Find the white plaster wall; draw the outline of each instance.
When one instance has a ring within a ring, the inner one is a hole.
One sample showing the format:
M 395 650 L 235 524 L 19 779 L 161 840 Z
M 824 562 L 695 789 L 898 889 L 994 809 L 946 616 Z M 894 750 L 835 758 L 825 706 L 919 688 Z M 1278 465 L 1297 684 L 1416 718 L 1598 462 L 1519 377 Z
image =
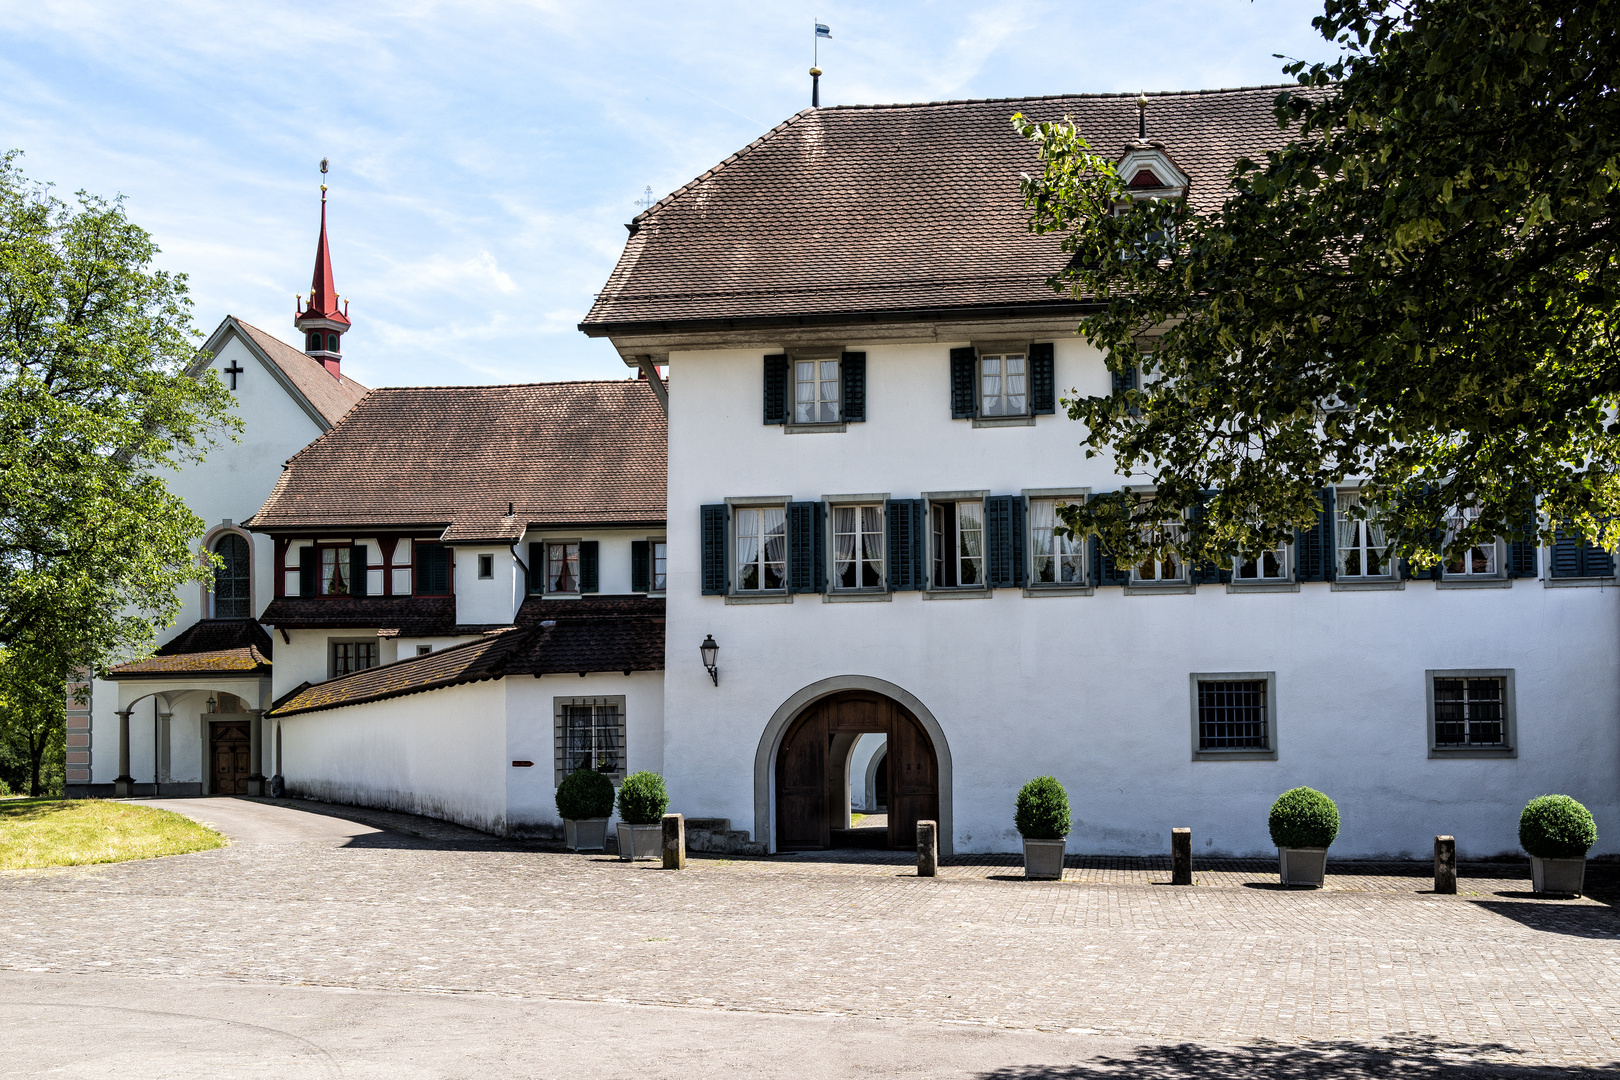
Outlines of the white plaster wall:
M 503 680 L 507 695 L 508 735 L 506 764 L 509 830 L 517 834 L 550 835 L 562 826 L 555 807 L 555 699 L 624 695 L 625 707 L 627 773 L 645 770 L 662 773 L 664 766 L 663 725 L 663 681 L 661 672 L 634 672 L 628 676 L 618 673 L 593 673 L 582 678 L 576 675 L 512 676 Z M 512 767 L 512 760 L 533 760 L 533 767 Z M 683 812 L 680 806 L 672 803 L 671 812 Z
M 170 491 L 180 496 L 210 531 L 227 520 L 238 525 L 259 510 L 278 479 L 284 462 L 324 430 L 288 393 L 233 334 L 209 363 L 229 388 L 231 379 L 223 370 L 231 366 L 242 368 L 234 395 L 235 412 L 245 425 L 235 441 L 226 440 L 208 450 L 203 463 L 183 466 L 164 479 Z M 117 775 L 117 683 L 94 679 L 92 689 L 91 783 L 111 783 Z M 274 594 L 273 546 L 268 535 L 251 536 L 254 615 L 261 613 Z M 162 645 L 207 614 L 206 586 L 192 583 L 178 590 L 182 605 L 174 624 L 158 633 L 155 644 Z M 136 771 L 134 756 L 141 741 L 132 733 L 132 770 L 137 777 L 151 774 Z
M 331 710 L 281 718 L 283 773 L 291 794 L 334 803 L 363 805 L 426 815 L 494 833 L 506 831 L 506 787 L 505 684 L 491 681 Z
M 604 594 L 627 594 L 631 592 L 632 578 L 631 557 L 633 541 L 664 537 L 662 530 L 633 529 L 627 530 L 580 530 L 554 529 L 550 530 L 532 530 L 525 537 L 518 550 L 525 561 L 529 558 L 529 542 L 572 540 L 593 540 L 599 543 L 599 593 Z M 544 574 L 544 567 L 531 568 L 537 580 Z
M 452 549 L 456 568 L 454 578 L 457 623 L 465 624 L 507 624 L 512 622 L 521 596 L 523 579 L 522 572 L 509 547 L 499 546 L 459 546 Z M 483 580 L 478 577 L 478 564 L 480 555 L 490 556 L 492 563 L 492 578 Z
M 1075 425 L 1062 416 L 1042 417 L 1034 427 L 979 429 L 949 418 L 948 348 L 961 342 L 877 346 L 849 340 L 868 355 L 868 420 L 842 434 L 790 435 L 760 422 L 761 356 L 772 349 L 672 355 L 670 370 L 670 585 L 667 622 L 666 761 L 673 799 L 687 814 L 726 817 L 746 829 L 754 818 L 753 765 L 762 730 L 776 709 L 799 688 L 828 677 L 855 673 L 887 680 L 915 694 L 942 724 L 954 764 L 954 840 L 958 851 L 1013 851 L 1012 808 L 1017 787 L 1031 776 L 1048 772 L 1066 783 L 1074 810 L 1073 851 L 1163 853 L 1172 826 L 1191 826 L 1201 852 L 1266 853 L 1266 811 L 1277 794 L 1299 783 L 1321 788 L 1339 801 L 1343 823 L 1336 854 L 1426 853 L 1436 832 L 1456 834 L 1460 853 L 1475 856 L 1515 850 L 1517 813 L 1529 798 L 1555 790 L 1585 801 L 1598 818 L 1599 852 L 1620 852 L 1620 663 L 1620 595 L 1614 589 L 1556 588 L 1522 579 L 1506 590 L 1439 591 L 1430 582 L 1411 582 L 1400 592 L 1351 593 L 1308 582 L 1297 594 L 1233 595 L 1216 585 L 1182 596 L 1126 596 L 1116 587 L 1091 596 L 1031 598 L 1003 589 L 991 599 L 930 600 L 913 591 L 887 602 L 830 604 L 811 594 L 777 605 L 731 605 L 699 594 L 699 506 L 733 496 L 880 492 L 910 498 L 935 489 L 1118 488 L 1105 460 L 1083 458 Z M 1515 668 L 1520 754 L 1508 760 L 1430 760 L 1427 755 L 1425 668 Z M 1189 672 L 1276 670 L 1279 761 L 1192 762 Z M 1108 374 L 1097 352 L 1071 338 L 1056 345 L 1058 391 L 1107 392 Z M 698 663 L 696 646 L 710 632 L 720 645 L 718 688 Z

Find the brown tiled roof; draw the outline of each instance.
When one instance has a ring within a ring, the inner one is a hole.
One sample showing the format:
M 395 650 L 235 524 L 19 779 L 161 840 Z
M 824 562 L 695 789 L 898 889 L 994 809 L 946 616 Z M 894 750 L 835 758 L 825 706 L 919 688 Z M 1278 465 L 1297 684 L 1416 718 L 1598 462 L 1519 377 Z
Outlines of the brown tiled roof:
M 232 317 L 236 323 L 287 377 L 315 410 L 331 424 L 335 424 L 368 392 L 368 388 L 346 376 L 339 379 L 330 374 L 322 364 L 265 331 Z
M 480 633 L 497 628 L 492 624 L 457 624 L 455 597 L 378 596 L 374 597 L 329 596 L 325 597 L 292 597 L 273 600 L 260 617 L 261 623 L 280 629 L 374 629 L 389 637 L 447 636 Z
M 1137 135 L 1136 95 L 1106 94 L 804 110 L 636 217 L 632 238 L 580 329 L 593 336 L 716 320 L 762 323 L 812 321 L 886 312 L 959 312 L 1060 303 L 1043 281 L 1066 264 L 1058 236 L 1029 234 L 1019 189 L 1020 174 L 1041 169 L 1034 147 L 1014 133 L 1008 119 L 1017 111 L 1037 121 L 1072 118 L 1097 152 L 1118 155 Z M 1189 197 L 1200 208 L 1218 205 L 1235 161 L 1284 145 L 1271 109 L 1280 87 L 1149 94 L 1148 133 L 1191 177 Z
M 156 651 L 152 656 L 111 668 L 106 677 L 110 680 L 204 675 L 223 676 L 238 676 L 246 674 L 268 674 L 271 669 L 272 641 L 262 626 L 251 620 L 201 620 L 185 630 Z
M 665 521 L 666 420 L 655 398 L 644 381 L 628 379 L 497 386 L 388 388 L 371 391 L 341 422 L 292 458 L 271 495 L 249 524 L 259 530 L 393 526 L 452 527 L 458 536 L 492 540 L 520 534 L 502 522 L 510 503 L 519 525 L 653 525 Z
M 491 632 L 474 641 L 301 688 L 279 702 L 271 714 L 280 716 L 324 710 L 507 676 L 663 669 L 664 643 L 663 600 L 641 598 L 636 613 L 616 607 L 611 614 L 577 614 L 541 619 L 526 625 Z

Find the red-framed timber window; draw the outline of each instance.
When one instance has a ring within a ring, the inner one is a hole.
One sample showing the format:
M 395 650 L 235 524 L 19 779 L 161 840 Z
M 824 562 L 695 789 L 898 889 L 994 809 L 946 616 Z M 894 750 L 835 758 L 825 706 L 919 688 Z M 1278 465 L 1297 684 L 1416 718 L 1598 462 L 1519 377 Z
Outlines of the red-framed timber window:
M 349 596 L 364 597 L 368 592 L 369 549 L 366 544 L 353 542 L 311 544 L 299 549 L 299 597 Z
M 448 546 L 434 542 L 412 541 L 412 568 L 413 594 L 417 596 L 447 596 L 453 594 L 453 577 L 454 561 L 452 551 Z

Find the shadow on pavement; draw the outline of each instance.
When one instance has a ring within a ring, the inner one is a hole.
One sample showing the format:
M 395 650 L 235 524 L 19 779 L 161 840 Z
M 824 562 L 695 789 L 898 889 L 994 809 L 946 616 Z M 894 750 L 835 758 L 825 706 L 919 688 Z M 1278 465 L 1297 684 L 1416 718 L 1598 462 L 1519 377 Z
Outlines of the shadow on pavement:
M 1533 1080 L 1570 1077 L 1609 1078 L 1620 1076 L 1620 1065 L 1613 1063 L 1595 1067 L 1518 1063 L 1523 1052 L 1500 1044 L 1464 1044 L 1424 1038 L 1409 1038 L 1370 1044 L 1347 1041 L 1322 1041 L 1290 1046 L 1207 1047 L 1196 1044 L 1140 1047 L 1128 1056 L 1103 1055 L 1081 1065 L 1007 1067 L 978 1074 L 984 1080 L 1177 1080 L 1196 1077 L 1200 1080 L 1361 1080 L 1418 1080 L 1464 1078 L 1510 1078 Z
M 1572 936 L 1612 940 L 1620 936 L 1620 917 L 1612 907 L 1587 904 L 1539 900 L 1534 893 L 1506 893 L 1505 896 L 1526 896 L 1534 899 L 1501 901 L 1481 900 L 1472 901 L 1477 906 L 1536 930 Z

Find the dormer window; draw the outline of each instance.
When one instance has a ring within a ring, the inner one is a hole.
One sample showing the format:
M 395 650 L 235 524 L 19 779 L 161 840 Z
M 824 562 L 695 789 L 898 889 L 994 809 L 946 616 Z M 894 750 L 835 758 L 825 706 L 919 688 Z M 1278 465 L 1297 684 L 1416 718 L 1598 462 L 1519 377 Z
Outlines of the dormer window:
M 1133 189 L 1158 188 L 1166 186 L 1150 169 L 1141 169 L 1129 180 L 1127 187 Z

